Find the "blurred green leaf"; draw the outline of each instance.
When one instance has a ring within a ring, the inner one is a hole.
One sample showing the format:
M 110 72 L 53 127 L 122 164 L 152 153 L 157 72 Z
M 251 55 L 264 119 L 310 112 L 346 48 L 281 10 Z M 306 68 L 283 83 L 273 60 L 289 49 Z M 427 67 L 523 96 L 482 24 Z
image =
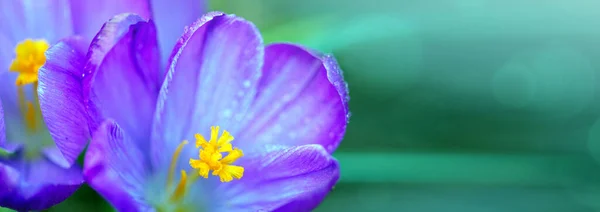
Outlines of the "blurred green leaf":
M 7 208 L 0 207 L 0 212 L 13 212 L 15 211 Z
M 5 157 L 11 154 L 8 153 L 8 152 L 3 149 L 0 149 L 0 157 Z

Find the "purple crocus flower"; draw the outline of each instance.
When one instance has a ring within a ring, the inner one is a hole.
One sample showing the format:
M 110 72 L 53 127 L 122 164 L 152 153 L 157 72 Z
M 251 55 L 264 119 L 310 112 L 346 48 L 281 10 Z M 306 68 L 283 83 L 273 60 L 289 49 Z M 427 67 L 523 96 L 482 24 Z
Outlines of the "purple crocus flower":
M 44 114 L 48 123 L 66 123 L 49 128 L 64 153 L 85 145 L 81 131 L 94 132 L 85 157 L 84 176 L 88 183 L 120 211 L 307 211 L 316 207 L 337 182 L 339 175 L 338 163 L 331 155 L 343 137 L 349 117 L 347 88 L 335 59 L 330 55 L 321 55 L 297 45 L 281 43 L 264 46 L 260 34 L 253 24 L 236 16 L 219 13 L 209 13 L 188 27 L 175 46 L 167 65 L 168 69 L 165 75 L 160 74 L 154 24 L 134 15 L 121 15 L 108 22 L 99 33 L 89 50 L 88 59 L 78 51 L 75 42 L 66 41 L 49 49 L 47 64 L 41 70 L 39 91 L 43 109 L 46 102 L 69 102 L 70 108 L 44 108 L 56 112 Z M 74 126 L 89 126 L 85 131 Z
M 171 32 L 173 27 L 180 28 L 199 17 L 201 10 L 200 0 L 165 1 L 161 0 L 104 0 L 98 1 L 76 0 L 37 0 L 33 1 L 15 0 L 0 0 L 0 65 L 0 206 L 20 210 L 39 210 L 47 208 L 62 201 L 72 194 L 83 183 L 82 168 L 76 165 L 72 166 L 78 155 L 66 157 L 55 146 L 42 118 L 42 113 L 48 112 L 39 106 L 37 93 L 38 81 L 38 70 L 46 61 L 45 50 L 67 36 L 78 35 L 82 37 L 66 39 L 62 42 L 77 43 L 77 49 L 87 46 L 104 22 L 116 14 L 124 12 L 134 12 L 145 18 L 156 16 L 170 21 L 159 20 L 159 28 L 166 32 L 159 35 L 175 40 L 180 34 Z M 69 108 L 64 102 L 49 102 L 55 108 Z M 172 11 L 182 11 L 168 18 L 166 14 Z M 173 45 L 173 41 L 161 43 L 161 46 Z M 64 123 L 47 124 L 50 125 L 60 125 Z M 186 7 L 191 9 L 179 10 Z M 150 9 L 154 9 L 154 15 Z

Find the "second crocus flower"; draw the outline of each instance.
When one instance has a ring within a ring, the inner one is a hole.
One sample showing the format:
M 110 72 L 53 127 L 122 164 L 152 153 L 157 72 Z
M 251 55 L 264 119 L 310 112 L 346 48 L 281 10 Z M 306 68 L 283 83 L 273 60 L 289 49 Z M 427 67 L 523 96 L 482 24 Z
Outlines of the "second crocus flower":
M 38 70 L 46 61 L 46 50 L 67 36 L 80 35 L 80 38 L 71 38 L 64 40 L 74 45 L 77 50 L 86 51 L 90 41 L 97 32 L 98 28 L 111 17 L 119 13 L 126 12 L 136 13 L 146 18 L 152 18 L 150 0 L 106 0 L 98 1 L 76 0 L 37 0 L 33 1 L 13 0 L 0 0 L 0 181 L 0 206 L 22 211 L 45 209 L 66 199 L 84 182 L 79 165 L 73 165 L 79 153 L 74 152 L 66 157 L 56 148 L 41 115 L 47 112 L 39 107 L 37 90 L 38 84 Z M 168 9 L 184 3 L 189 7 L 196 5 L 196 14 L 201 13 L 199 4 L 189 4 L 192 0 L 169 1 L 168 5 L 161 0 L 155 0 L 154 3 L 163 5 L 154 11 L 161 11 L 164 7 Z M 56 108 L 69 109 L 70 105 L 65 102 L 49 102 Z M 188 12 L 193 10 L 189 9 L 180 11 L 179 16 L 194 14 Z M 49 127 L 61 125 L 67 125 L 72 123 L 48 123 Z M 176 26 L 180 20 L 172 19 L 169 28 Z M 196 16 L 183 21 L 195 20 Z M 183 28 L 184 24 L 180 23 L 178 27 Z M 160 12 L 157 16 L 164 16 Z M 167 32 L 164 36 L 170 36 Z
M 203 0 L 104 0 L 100 1 L 82 0 L 37 0 L 33 1 L 13 0 L 0 0 L 0 102 L 2 106 L 0 136 L 0 206 L 22 211 L 45 209 L 66 199 L 83 183 L 81 168 L 73 164 L 85 146 L 70 145 L 55 147 L 47 128 L 59 126 L 69 127 L 74 125 L 80 129 L 80 122 L 61 122 L 51 123 L 42 121 L 42 114 L 55 112 L 40 108 L 37 91 L 39 82 L 38 70 L 46 61 L 46 52 L 49 47 L 56 44 L 57 49 L 63 48 L 67 42 L 73 48 L 73 52 L 64 56 L 76 54 L 86 54 L 89 43 L 106 20 L 119 13 L 126 12 L 136 13 L 145 18 L 153 17 L 158 21 L 159 36 L 166 38 L 159 46 L 172 46 L 184 25 L 196 19 L 202 13 Z M 61 100 L 56 102 L 45 102 L 47 108 L 58 110 L 68 110 L 74 107 L 68 103 Z M 89 139 L 88 130 L 77 130 L 70 139 L 81 139 L 85 140 Z M 77 65 L 83 64 L 60 61 L 64 64 Z M 54 139 L 65 139 L 60 136 L 53 136 Z M 81 37 L 64 38 L 73 35 Z M 68 111 L 73 114 L 78 111 Z

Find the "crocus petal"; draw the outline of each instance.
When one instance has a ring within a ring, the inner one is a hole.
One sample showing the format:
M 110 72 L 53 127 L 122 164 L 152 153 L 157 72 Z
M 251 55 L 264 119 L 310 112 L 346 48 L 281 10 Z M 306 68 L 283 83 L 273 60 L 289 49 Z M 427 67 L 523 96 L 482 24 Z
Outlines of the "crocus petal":
M 87 118 L 82 97 L 82 70 L 85 63 L 85 50 L 87 46 L 81 38 L 77 37 L 71 37 L 63 40 L 54 45 L 46 52 L 47 62 L 39 69 L 39 84 L 38 89 L 40 105 L 43 117 L 51 135 L 68 164 L 73 164 L 79 155 L 84 149 L 88 139 Z
M 2 106 L 2 102 L 0 100 L 0 152 L 2 152 L 2 151 L 6 153 L 11 154 L 21 149 L 23 145 L 19 144 L 10 144 L 6 142 L 6 130 L 4 118 L 4 111 Z M 1 185 L 0 188 L 2 188 Z
M 4 103 L 4 106 L 7 114 L 11 114 L 13 112 L 18 111 L 16 94 L 18 93 L 15 84 L 15 82 L 17 75 L 10 72 L 8 68 L 14 58 L 14 48 L 18 41 L 15 41 L 13 33 L 21 32 L 19 31 L 24 29 L 21 27 L 13 29 L 13 25 L 18 25 L 18 21 L 0 21 L 0 102 Z M 5 16 L 16 16 L 12 18 L 20 18 L 17 14 L 21 13 L 14 14 L 20 7 L 21 1 L 0 1 L 0 20 L 13 20 L 11 19 L 6 19 Z
M 15 169 L 7 165 L 0 163 L 0 188 L 2 188 L 2 192 L 0 192 L 0 200 L 2 200 L 6 198 L 6 196 L 10 196 L 12 192 L 13 191 L 17 189 L 19 180 L 19 172 Z
M 227 183 L 222 183 L 215 189 L 215 194 L 219 195 L 218 211 L 309 211 L 315 208 L 332 188 L 339 178 L 339 164 L 321 145 L 306 145 L 287 148 L 276 148 L 266 149 L 260 155 L 246 154 L 247 159 L 240 160 L 239 165 L 245 168 L 244 176 L 240 180 Z
M 104 60 L 106 55 L 112 50 L 114 46 L 122 40 L 124 36 L 132 31 L 131 27 L 139 23 L 146 23 L 140 16 L 133 14 L 119 14 L 105 23 L 92 42 L 91 42 L 87 56 L 87 62 L 84 68 L 83 90 L 84 102 L 86 102 L 88 110 L 87 111 L 90 118 L 89 123 L 90 132 L 95 132 L 96 128 L 107 118 L 102 116 L 102 112 L 93 101 L 92 98 L 97 98 L 92 91 L 92 86 L 94 82 L 97 70 Z M 136 30 L 142 27 L 139 25 Z M 131 59 L 132 56 L 126 57 Z M 146 47 L 141 49 L 147 49 Z
M 4 111 L 2 106 L 2 102 L 0 100 L 0 147 L 2 147 L 6 142 L 6 133 L 4 119 Z
M 85 178 L 89 185 L 112 204 L 118 211 L 145 211 L 149 207 L 144 201 L 143 196 L 144 194 L 143 187 L 147 173 L 147 164 L 145 157 L 128 135 L 113 121 L 108 120 L 102 124 L 94 134 L 86 153 L 83 173 Z
M 319 144 L 325 147 L 328 152 L 333 152 L 343 137 L 349 117 L 347 88 L 337 63 L 329 56 L 323 59 L 299 46 L 288 44 L 271 44 L 265 50 L 265 63 L 263 69 L 263 75 L 259 83 L 258 92 L 245 120 L 239 124 L 245 127 L 237 132 L 239 140 L 243 142 L 238 144 L 243 149 L 270 143 L 285 144 L 292 146 L 311 144 Z
M 98 67 L 91 82 L 91 92 L 89 96 L 89 104 L 96 115 L 113 119 L 123 127 L 135 141 L 148 142 L 150 133 L 150 129 L 156 103 L 156 99 L 160 88 L 161 76 L 159 70 L 159 55 L 156 37 L 156 30 L 153 23 L 144 21 L 134 24 L 106 54 L 102 62 Z M 146 143 L 141 146 L 148 146 Z
M 54 42 L 61 38 L 73 34 L 71 22 L 71 15 L 69 12 L 69 2 L 66 0 L 42 0 L 30 1 L 8 0 L 0 1 L 0 20 L 4 20 L 0 25 L 0 31 L 9 37 L 13 42 L 18 42 L 27 38 L 40 39 L 44 39 L 50 42 Z
M 6 130 L 4 117 L 4 112 L 1 100 L 0 103 L 0 152 L 5 152 L 9 154 L 11 154 L 17 151 L 22 148 L 22 144 L 10 144 L 6 142 L 7 137 L 6 136 Z
M 12 0 L 6 1 L 0 1 L 0 20 L 12 20 L 10 21 L 0 21 L 0 36 L 4 36 L 6 39 L 12 43 L 16 44 L 18 38 L 22 37 L 23 35 L 27 34 L 27 28 L 23 27 L 26 23 L 26 17 L 24 11 L 23 5 L 24 1 Z
M 153 19 L 157 26 L 159 44 L 161 52 L 161 62 L 164 64 L 171 52 L 172 48 L 184 31 L 184 27 L 193 22 L 202 15 L 206 7 L 206 0 L 181 0 L 175 1 L 155 0 L 151 0 L 153 15 Z
M 0 101 L 0 153 L 3 153 L 12 154 L 22 149 L 23 145 L 18 143 L 7 143 L 7 137 L 5 115 L 3 107 L 2 101 Z
M 83 182 L 80 168 L 76 166 L 66 169 L 62 168 L 43 158 L 33 161 L 28 161 L 18 158 L 12 158 L 12 159 L 0 161 L 0 180 L 2 180 L 0 186 L 3 190 L 0 195 L 0 206 L 14 209 L 19 211 L 42 210 L 50 207 L 63 201 L 75 192 Z
M 67 161 L 63 156 L 62 152 L 56 147 L 46 147 L 42 149 L 42 154 L 49 160 L 53 163 L 61 167 L 65 168 L 69 168 L 72 164 Z
M 17 76 L 16 74 L 9 72 L 2 72 L 0 69 L 0 100 L 3 104 L 6 116 L 17 116 L 20 120 L 21 116 L 18 106 L 17 86 L 15 86 L 15 83 Z M 5 117 L 5 119 L 12 118 L 14 117 Z M 7 120 L 4 121 L 8 122 Z M 4 123 L 7 124 L 9 123 Z
M 82 35 L 85 39 L 91 39 L 98 31 L 98 30 L 103 24 L 114 16 L 123 13 L 133 13 L 138 15 L 147 20 L 151 18 L 151 9 L 148 0 L 110 0 L 92 1 L 70 0 L 71 7 L 71 11 L 73 18 L 73 26 L 75 34 Z
M 171 153 L 181 140 L 193 138 L 194 133 L 201 132 L 208 132 L 210 125 L 234 126 L 236 120 L 240 119 L 252 100 L 260 73 L 263 57 L 262 39 L 254 25 L 249 22 L 235 16 L 218 13 L 210 13 L 192 24 L 176 46 L 170 61 L 169 69 L 158 100 L 152 140 L 153 152 L 159 161 L 166 161 L 164 151 Z M 194 152 L 191 147 L 189 153 Z
M 96 34 L 89 47 L 87 58 L 87 63 L 84 69 L 85 77 L 86 81 L 92 78 L 93 74 L 106 55 L 118 41 L 120 41 L 123 35 L 129 32 L 130 26 L 140 22 L 144 22 L 143 18 L 137 15 L 129 13 L 124 13 L 115 16 L 108 20 Z
M 12 167 L 4 164 L 0 162 L 0 188 L 2 189 L 0 193 L 0 205 L 6 207 L 7 203 L 3 200 L 10 198 L 13 193 L 18 190 L 19 182 L 19 178 L 20 176 L 18 171 Z
M 6 32 L 2 30 L 0 30 L 0 45 L 4 48 L 0 48 L 0 67 L 4 67 L 0 70 L 0 81 L 1 85 L 8 85 L 4 83 L 6 79 L 6 77 L 2 75 L 10 72 L 8 68 L 14 58 L 14 53 L 17 42 L 12 40 L 7 34 L 10 32 Z M 4 96 L 4 90 L 6 89 L 2 89 L 1 91 L 0 89 L 0 96 Z M 14 84 L 14 80 L 11 84 L 12 85 Z M 5 22 L 0 22 L 0 24 L 4 23 Z M 12 90 L 16 90 L 17 89 L 13 88 Z
M 0 100 L 4 105 L 5 114 L 11 114 L 19 112 L 17 100 L 17 86 L 15 86 L 15 82 L 18 75 L 13 72 L 9 72 L 8 68 L 14 58 L 14 48 L 17 43 L 13 41 L 6 35 L 4 31 L 0 30 L 0 68 L 0 89 Z M 6 22 L 11 22 L 9 21 L 0 21 L 0 25 Z M 0 14 L 4 8 L 0 7 Z

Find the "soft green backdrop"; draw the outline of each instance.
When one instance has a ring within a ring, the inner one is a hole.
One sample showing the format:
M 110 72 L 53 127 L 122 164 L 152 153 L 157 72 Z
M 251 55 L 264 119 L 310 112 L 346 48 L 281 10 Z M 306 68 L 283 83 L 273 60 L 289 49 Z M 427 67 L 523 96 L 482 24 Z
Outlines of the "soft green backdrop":
M 341 181 L 316 211 L 405 211 L 414 212 L 447 211 L 471 212 L 504 211 L 582 212 L 600 210 L 600 100 L 598 90 L 600 61 L 600 30 L 598 26 L 600 2 L 589 0 L 560 1 L 556 0 L 377 0 L 368 1 L 348 0 L 219 0 L 211 2 L 211 8 L 239 15 L 256 23 L 261 30 L 267 42 L 282 41 L 298 42 L 322 51 L 334 53 L 341 64 L 350 87 L 352 119 L 345 139 L 335 154 L 341 164 Z M 110 206 L 85 186 L 68 200 L 49 211 L 111 211 Z

